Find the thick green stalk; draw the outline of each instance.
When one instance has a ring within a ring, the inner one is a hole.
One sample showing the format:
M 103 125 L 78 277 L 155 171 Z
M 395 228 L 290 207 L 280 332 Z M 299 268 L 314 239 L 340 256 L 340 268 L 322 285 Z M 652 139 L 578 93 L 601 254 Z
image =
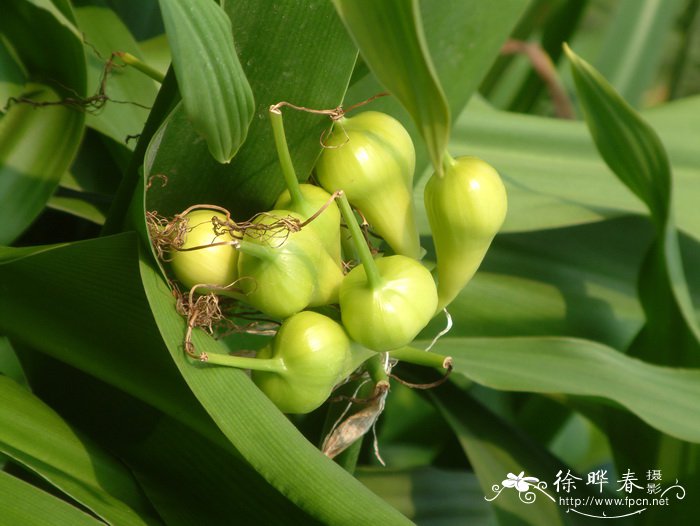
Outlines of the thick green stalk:
M 339 206 L 341 213 L 348 228 L 356 251 L 361 263 L 364 267 L 368 283 L 371 289 L 376 290 L 382 286 L 383 280 L 375 263 L 371 253 L 359 226 L 345 194 L 342 192 L 339 196 Z
M 404 347 L 389 352 L 390 356 L 393 358 L 413 364 L 441 369 L 446 369 L 453 359 L 450 357 L 434 353 L 411 347 Z
M 386 353 L 376 353 L 365 364 L 370 376 L 375 384 L 382 382 L 389 382 L 389 378 L 385 368 Z
M 272 106 L 269 111 L 270 120 L 272 126 L 274 139 L 280 164 L 286 185 L 289 191 L 292 203 L 292 207 L 297 210 L 304 206 L 305 200 L 302 195 L 299 187 L 299 183 L 294 169 L 285 134 L 284 129 L 282 113 L 279 109 Z
M 259 371 L 271 372 L 279 374 L 283 374 L 286 370 L 285 364 L 281 358 L 255 358 L 212 353 L 201 357 L 201 361 L 212 364 L 243 369 L 247 369 Z
M 137 70 L 143 73 L 160 84 L 162 84 L 164 80 L 164 76 L 158 71 L 145 63 L 133 55 L 127 52 L 119 52 L 117 54 L 123 62 L 133 67 Z
M 243 239 L 237 242 L 236 247 L 241 253 L 263 260 L 273 260 L 275 257 L 275 253 L 273 248 Z
M 454 159 L 449 153 L 448 151 L 445 151 L 443 155 L 442 162 L 442 172 L 435 172 L 438 177 L 442 178 L 446 172 L 450 170 L 451 167 L 455 165 L 456 161 Z

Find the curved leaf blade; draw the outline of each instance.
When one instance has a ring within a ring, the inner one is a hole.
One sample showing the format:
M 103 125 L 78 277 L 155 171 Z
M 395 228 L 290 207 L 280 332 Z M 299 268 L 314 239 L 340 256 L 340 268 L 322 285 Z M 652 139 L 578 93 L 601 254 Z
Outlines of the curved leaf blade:
M 236 219 L 247 219 L 257 212 L 270 209 L 284 188 L 284 184 L 268 117 L 269 106 L 283 100 L 313 108 L 336 108 L 342 101 L 357 54 L 331 4 L 325 0 L 281 0 L 275 3 L 275 16 L 271 16 L 269 5 L 255 0 L 226 2 L 226 9 L 233 23 L 242 62 L 256 97 L 257 112 L 250 128 L 247 140 L 230 164 L 222 165 L 213 161 L 199 135 L 193 131 L 184 111 L 177 109 L 165 123 L 160 140 L 151 142 L 149 155 L 153 158 L 152 171 L 145 175 L 164 174 L 169 181 L 165 187 L 154 183 L 147 193 L 147 210 L 157 210 L 164 215 L 173 215 L 196 203 L 209 203 L 223 206 L 231 211 Z M 290 112 L 285 117 L 285 129 L 295 169 L 300 180 L 307 180 L 321 150 L 319 139 L 322 132 L 331 125 L 328 117 L 302 112 Z
M 406 1 L 402 0 L 334 0 L 337 11 L 357 45 L 365 61 L 377 78 L 401 103 L 411 115 L 426 143 L 435 170 L 441 171 L 441 164 L 451 129 L 449 107 L 432 62 L 423 31 L 421 16 L 417 0 Z
M 220 163 L 228 163 L 245 141 L 255 108 L 252 90 L 244 73 L 235 50 L 231 23 L 225 11 L 215 2 L 208 0 L 159 0 L 168 39 L 172 54 L 173 65 L 187 114 L 194 127 L 206 140 L 211 155 Z
M 463 338 L 444 338 L 436 347 L 436 351 L 455 357 L 455 371 L 477 382 L 499 390 L 565 394 L 569 395 L 603 397 L 621 404 L 653 427 L 675 437 L 692 442 L 700 442 L 700 369 L 677 369 L 653 365 L 627 356 L 609 347 L 588 340 L 553 338 Z
M 302 436 L 286 417 L 262 394 L 243 371 L 230 368 L 200 365 L 187 358 L 181 347 L 186 329 L 186 321 L 176 311 L 175 299 L 160 272 L 150 261 L 150 253 L 140 262 L 144 287 L 163 338 L 177 367 L 190 388 L 219 427 L 234 446 L 257 471 L 290 500 L 320 521 L 329 524 L 367 524 L 371 523 L 408 524 L 408 520 L 367 489 L 339 466 L 330 460 Z M 198 352 L 212 354 L 229 352 L 223 343 L 214 340 L 200 329 L 193 332 L 193 342 Z
M 41 476 L 102 518 L 115 524 L 136 525 L 158 524 L 159 522 L 145 511 L 150 507 L 132 476 L 121 464 L 71 429 L 69 425 L 41 401 L 9 378 L 0 375 L 0 451 Z
M 0 516 L 0 525 L 9 526 L 21 524 L 25 526 L 44 526 L 48 524 L 69 524 L 77 526 L 104 526 L 104 523 L 86 514 L 62 500 L 39 489 L 7 473 L 0 471 L 0 503 L 2 507 L 2 516 Z
M 671 192 L 671 177 L 669 161 L 665 150 L 658 136 L 654 131 L 607 82 L 600 73 L 565 46 L 565 51 L 571 63 L 574 79 L 589 129 L 600 154 L 608 165 L 624 184 L 644 202 L 658 222 L 664 220 L 668 215 Z
M 37 108 L 27 103 L 16 103 L 0 121 L 0 201 L 4 204 L 0 209 L 0 244 L 9 244 L 28 227 L 43 209 L 77 152 L 83 130 L 84 115 L 72 109 L 60 106 Z M 36 92 L 28 97 L 32 102 L 39 103 L 56 100 L 56 95 L 52 90 L 35 86 Z

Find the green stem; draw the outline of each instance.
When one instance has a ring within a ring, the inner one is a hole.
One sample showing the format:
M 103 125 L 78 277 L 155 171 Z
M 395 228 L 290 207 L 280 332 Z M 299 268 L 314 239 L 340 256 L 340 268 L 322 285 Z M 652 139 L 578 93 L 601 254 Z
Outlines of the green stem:
M 299 183 L 294 169 L 285 134 L 281 110 L 271 107 L 269 113 L 275 143 L 280 164 L 286 185 L 289 191 L 293 208 L 298 209 L 304 205 L 305 201 L 299 187 Z
M 263 260 L 272 261 L 276 256 L 274 249 L 268 246 L 245 240 L 240 240 L 236 248 L 242 253 Z
M 452 157 L 447 150 L 443 153 L 442 164 L 442 170 L 439 174 L 439 177 L 444 177 L 445 173 L 446 173 L 457 163 Z
M 375 263 L 369 248 L 361 231 L 358 223 L 347 199 L 344 193 L 339 194 L 339 206 L 341 213 L 348 228 L 356 251 L 361 263 L 364 267 L 370 289 L 376 290 L 381 287 L 383 280 Z
M 389 352 L 390 356 L 399 360 L 418 365 L 441 369 L 445 369 L 447 364 L 452 362 L 450 357 L 434 353 L 411 347 L 406 347 L 395 350 Z
M 206 354 L 206 359 L 201 360 L 206 363 L 242 369 L 246 369 L 284 374 L 287 370 L 283 361 L 281 358 L 258 358 L 246 357 L 212 353 L 213 354 Z
M 385 363 L 386 353 L 375 353 L 375 355 L 366 361 L 366 367 L 374 383 L 376 384 L 380 382 L 389 382 L 389 378 L 385 369 Z
M 123 62 L 135 68 L 157 82 L 162 84 L 165 76 L 154 68 L 148 65 L 133 55 L 127 52 L 118 52 L 117 54 Z

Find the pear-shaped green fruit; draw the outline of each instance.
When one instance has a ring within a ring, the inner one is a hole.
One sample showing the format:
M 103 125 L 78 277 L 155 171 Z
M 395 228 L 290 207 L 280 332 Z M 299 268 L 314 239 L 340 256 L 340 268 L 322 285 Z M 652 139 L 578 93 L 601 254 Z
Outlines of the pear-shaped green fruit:
M 342 118 L 335 125 L 331 134 L 325 141 L 326 145 L 315 167 L 316 176 L 321 186 L 330 192 L 343 190 L 351 204 L 360 211 L 378 234 L 383 237 L 395 253 L 419 259 L 421 251 L 415 216 L 413 197 L 413 175 L 415 167 L 415 150 L 409 134 L 397 120 L 390 116 L 379 112 L 367 111 L 350 118 Z
M 429 271 L 416 260 L 400 255 L 396 255 L 374 260 L 379 278 L 369 278 L 364 265 L 360 265 L 351 270 L 342 283 L 340 291 L 340 305 L 343 324 L 353 340 L 372 350 L 380 352 L 389 351 L 409 344 L 428 323 L 433 316 L 437 306 L 437 293 L 434 281 Z
M 239 244 L 238 284 L 247 302 L 269 316 L 282 319 L 311 306 L 319 306 L 337 302 L 340 284 L 343 278 L 342 272 L 326 251 L 314 231 L 306 226 L 295 233 L 274 225 L 279 223 L 280 219 L 291 218 L 301 221 L 301 216 L 287 210 L 274 210 L 256 217 L 254 223 L 271 227 L 266 233 L 256 229 L 248 229 Z
M 497 171 L 487 163 L 475 157 L 465 156 L 453 160 L 448 157 L 445 162 L 443 175 L 433 174 L 425 187 L 425 206 L 431 229 L 436 250 L 438 286 L 438 310 L 442 309 L 454 299 L 473 276 L 481 263 L 494 237 L 504 222 L 507 210 L 507 198 L 505 188 Z
M 238 252 L 232 243 L 220 245 L 217 243 L 234 242 L 235 238 L 229 233 L 217 234 L 213 217 L 222 222 L 226 222 L 226 217 L 222 212 L 205 209 L 196 209 L 185 215 L 184 219 L 187 223 L 187 229 L 182 246 L 172 250 L 170 264 L 176 278 L 187 289 L 199 284 L 206 284 L 218 287 L 226 287 L 231 285 L 237 280 L 237 270 Z M 202 287 L 198 292 L 203 293 L 210 290 Z M 204 247 L 196 250 L 182 250 L 196 247 Z
M 306 221 L 323 207 L 327 207 L 307 225 L 316 232 L 316 233 L 324 247 L 333 260 L 340 266 L 341 261 L 340 228 L 340 213 L 335 202 L 331 201 L 331 195 L 322 188 L 309 184 L 300 184 L 298 188 L 302 199 L 293 200 L 289 190 L 285 190 L 280 196 L 275 204 L 274 209 L 289 210 L 298 214 Z
M 348 369 L 352 362 L 350 352 L 350 342 L 344 330 L 339 324 L 327 317 L 314 312 L 304 311 L 289 318 L 284 322 L 271 344 L 258 353 L 258 359 L 278 360 L 283 366 L 275 372 L 253 370 L 252 378 L 255 383 L 283 413 L 307 413 L 317 408 L 326 400 L 335 386 L 349 373 Z

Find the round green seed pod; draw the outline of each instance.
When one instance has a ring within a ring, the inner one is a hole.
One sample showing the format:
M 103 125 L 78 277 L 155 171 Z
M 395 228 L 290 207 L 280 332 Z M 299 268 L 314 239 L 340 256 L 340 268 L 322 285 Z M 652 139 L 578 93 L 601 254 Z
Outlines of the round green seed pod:
M 277 372 L 252 370 L 252 380 L 271 400 L 283 413 L 307 413 L 319 407 L 328 397 L 335 386 L 349 373 L 348 366 L 351 360 L 350 342 L 344 330 L 339 324 L 327 317 L 311 311 L 303 311 L 287 319 L 280 328 L 272 343 L 258 353 L 258 359 L 269 359 L 281 362 L 281 366 Z
M 178 281 L 187 289 L 199 284 L 205 284 L 220 287 L 226 287 L 232 285 L 237 279 L 237 272 L 238 252 L 232 244 L 217 244 L 235 241 L 234 237 L 227 233 L 217 234 L 215 230 L 215 219 L 222 222 L 226 222 L 226 216 L 221 212 L 205 209 L 196 209 L 185 215 L 184 219 L 187 223 L 187 230 L 182 246 L 171 251 L 171 259 L 170 264 L 173 272 Z M 203 288 L 197 292 L 207 293 L 209 289 Z M 181 250 L 201 247 L 195 250 Z
M 437 293 L 435 284 L 430 272 L 417 261 L 401 255 L 396 255 L 374 260 L 381 279 L 375 287 L 371 287 L 363 265 L 356 266 L 345 278 L 340 289 L 340 305 L 343 324 L 351 338 L 366 347 L 375 351 L 382 352 L 399 348 L 409 344 L 428 323 L 433 316 L 437 306 Z

